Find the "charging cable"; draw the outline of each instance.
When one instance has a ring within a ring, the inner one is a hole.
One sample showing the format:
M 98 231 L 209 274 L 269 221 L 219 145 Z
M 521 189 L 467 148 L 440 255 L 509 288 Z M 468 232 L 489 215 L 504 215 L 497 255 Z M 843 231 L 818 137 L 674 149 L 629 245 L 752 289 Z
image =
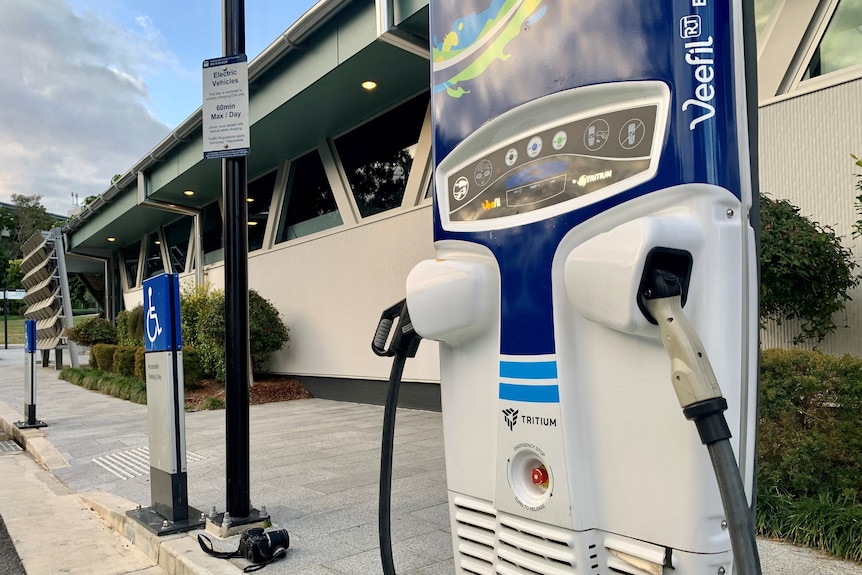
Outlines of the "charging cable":
M 651 269 L 648 273 L 645 289 L 642 295 L 644 305 L 660 328 L 662 342 L 670 358 L 672 383 L 685 417 L 695 423 L 702 442 L 708 448 L 728 524 L 735 565 L 740 575 L 760 575 L 761 570 L 755 536 L 753 514 L 748 507 L 743 484 L 730 441 L 732 436 L 723 413 L 727 408 L 727 402 L 723 397 L 703 344 L 682 310 L 682 289 L 678 275 L 661 269 Z
M 382 313 L 372 344 L 372 349 L 376 355 L 383 357 L 394 357 L 389 379 L 387 397 L 385 405 L 382 437 L 378 511 L 378 527 L 381 559 L 384 575 L 395 575 L 394 563 L 392 553 L 390 513 L 392 468 L 394 445 L 395 419 L 399 390 L 406 359 L 415 357 L 421 338 L 415 331 L 409 316 L 406 300 L 402 300 Z M 386 344 L 392 334 L 388 349 Z M 391 330 L 395 324 L 394 334 Z

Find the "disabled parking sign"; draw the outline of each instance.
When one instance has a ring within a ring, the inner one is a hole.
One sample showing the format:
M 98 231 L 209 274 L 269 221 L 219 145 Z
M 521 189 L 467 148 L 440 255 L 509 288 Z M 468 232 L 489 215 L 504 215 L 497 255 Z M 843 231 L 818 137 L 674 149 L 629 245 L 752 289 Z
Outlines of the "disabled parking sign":
M 143 287 L 144 327 L 144 346 L 146 352 L 163 351 L 179 351 L 182 347 L 182 341 L 180 323 L 180 310 L 179 283 L 177 274 L 162 274 L 144 281 Z

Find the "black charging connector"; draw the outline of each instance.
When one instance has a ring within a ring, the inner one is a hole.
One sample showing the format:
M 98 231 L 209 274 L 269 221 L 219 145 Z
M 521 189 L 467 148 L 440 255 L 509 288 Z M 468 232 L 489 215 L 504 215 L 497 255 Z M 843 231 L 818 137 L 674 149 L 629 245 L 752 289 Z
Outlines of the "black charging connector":
M 406 359 L 415 357 L 422 338 L 414 329 L 409 314 L 406 298 L 384 311 L 379 321 L 372 344 L 372 349 L 376 355 L 383 357 L 394 357 L 389 380 L 382 433 L 381 461 L 378 508 L 378 529 L 381 559 L 384 575 L 396 575 L 392 553 L 390 516 L 392 468 L 394 445 L 395 419 L 399 390 Z M 395 330 L 391 332 L 394 324 Z

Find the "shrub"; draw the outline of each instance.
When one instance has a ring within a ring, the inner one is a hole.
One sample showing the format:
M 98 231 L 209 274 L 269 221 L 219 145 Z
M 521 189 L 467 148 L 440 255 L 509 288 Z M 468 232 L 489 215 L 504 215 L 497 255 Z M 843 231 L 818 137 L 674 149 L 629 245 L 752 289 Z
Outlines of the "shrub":
M 144 319 L 143 306 L 140 304 L 129 311 L 129 315 L 127 325 L 127 335 L 130 345 L 139 346 L 144 340 Z
M 117 342 L 120 345 L 137 347 L 141 345 L 143 341 L 143 307 L 140 304 L 131 310 L 124 310 L 119 313 L 116 318 Z
M 133 378 L 124 377 L 116 374 L 97 370 L 67 368 L 62 370 L 59 377 L 76 385 L 137 403 L 146 404 L 146 386 L 144 382 Z
M 111 372 L 113 371 L 113 356 L 118 346 L 111 344 L 101 343 L 93 346 L 91 350 L 91 356 L 95 356 L 97 368 L 102 371 Z
M 762 321 L 773 320 L 780 324 L 783 320 L 796 319 L 800 321 L 800 332 L 794 339 L 794 344 L 809 340 L 818 343 L 837 329 L 832 315 L 843 309 L 850 297 L 849 292 L 860 283 L 853 273 L 857 265 L 850 250 L 844 247 L 832 228 L 802 216 L 799 209 L 786 200 L 774 200 L 762 195 L 760 199 L 761 231 L 761 270 L 760 315 Z
M 182 351 L 183 363 L 184 388 L 191 389 L 200 387 L 203 376 L 203 369 L 200 356 L 194 347 L 184 347 Z
M 64 334 L 67 338 L 84 346 L 93 346 L 97 344 L 117 344 L 117 332 L 113 325 L 105 319 L 97 317 L 81 321 L 79 324 L 65 329 Z
M 181 318 L 184 346 L 194 347 L 199 356 L 201 366 L 205 375 L 224 381 L 225 377 L 225 305 L 224 292 L 220 290 L 210 290 L 208 285 L 184 289 L 181 295 Z M 289 329 L 284 324 L 276 308 L 254 290 L 249 291 L 249 326 L 252 367 L 255 372 L 261 372 L 272 353 L 281 349 L 289 340 Z
M 145 381 L 145 348 L 141 347 L 137 347 L 135 352 L 134 361 L 134 377 L 140 380 Z
M 129 377 L 134 377 L 135 367 L 135 355 L 137 348 L 130 346 L 117 346 L 114 352 L 113 359 L 113 371 L 119 375 Z
M 201 409 L 206 410 L 216 410 L 225 408 L 225 403 L 222 399 L 215 397 L 208 397 L 203 401 L 201 405 Z
M 827 491 L 837 497 L 855 498 L 862 503 L 862 372 L 862 359 L 848 355 L 838 358 L 821 353 L 798 350 L 765 350 L 762 355 L 759 442 L 759 466 L 758 481 L 764 486 L 777 486 L 794 498 L 817 497 Z
M 289 340 L 289 328 L 285 326 L 278 311 L 273 305 L 254 290 L 249 290 L 249 328 L 252 369 L 257 373 L 262 372 L 272 353 L 281 349 Z M 224 356 L 225 334 L 225 301 L 223 292 L 214 292 L 212 303 L 200 318 L 199 335 L 203 347 L 202 352 L 213 367 L 217 379 L 224 382 L 225 374 Z
M 839 358 L 816 352 L 797 350 L 765 350 L 762 355 L 758 452 L 759 457 L 757 527 L 761 535 L 788 540 L 793 543 L 818 547 L 841 558 L 862 560 L 862 455 L 862 359 L 848 355 Z

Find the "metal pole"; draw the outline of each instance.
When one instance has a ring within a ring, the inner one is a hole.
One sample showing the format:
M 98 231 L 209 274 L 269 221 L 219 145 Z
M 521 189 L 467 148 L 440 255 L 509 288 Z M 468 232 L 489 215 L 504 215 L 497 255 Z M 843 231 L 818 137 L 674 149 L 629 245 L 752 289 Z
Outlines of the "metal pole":
M 4 307 L 4 349 L 8 349 L 8 308 L 7 291 L 5 287 L 3 291 Z
M 245 157 L 223 158 L 225 284 L 226 424 L 226 492 L 227 512 L 234 518 L 247 518 L 250 512 L 249 431 L 249 376 L 248 262 L 247 217 L 247 165 Z M 242 55 L 245 51 L 244 0 L 223 0 L 223 56 Z

